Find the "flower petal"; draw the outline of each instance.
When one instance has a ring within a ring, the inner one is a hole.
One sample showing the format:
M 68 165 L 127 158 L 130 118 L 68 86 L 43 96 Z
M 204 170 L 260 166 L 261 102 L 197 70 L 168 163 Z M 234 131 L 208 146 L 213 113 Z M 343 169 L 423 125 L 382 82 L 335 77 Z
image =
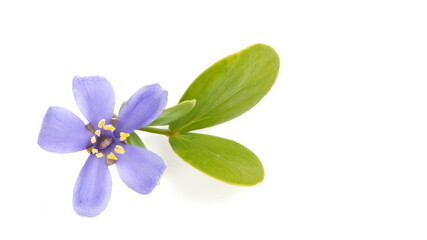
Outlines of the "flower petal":
M 79 151 L 86 149 L 91 145 L 90 139 L 92 135 L 89 129 L 85 126 L 84 122 L 73 113 L 65 108 L 52 106 L 47 111 L 44 117 L 38 139 L 38 143 L 40 147 L 49 152 L 62 153 L 67 153 Z
M 123 147 L 125 153 L 121 154 L 115 154 L 118 159 L 116 162 L 116 166 L 120 177 L 127 186 L 137 192 L 143 194 L 147 194 L 151 193 L 158 183 L 166 167 L 163 161 L 159 156 L 154 153 L 143 148 L 138 147 L 126 144 L 120 143 L 119 145 Z
M 139 128 L 146 126 L 156 119 L 161 114 L 165 107 L 167 103 L 167 91 L 161 88 L 160 84 L 153 84 L 140 88 L 126 103 L 122 108 L 119 115 L 118 120 L 115 126 L 117 130 L 115 134 L 119 134 L 119 132 L 130 133 Z
M 110 199 L 112 188 L 112 179 L 106 163 L 105 157 L 99 158 L 92 154 L 91 154 L 87 160 L 80 173 L 75 184 L 73 196 L 73 206 L 75 211 L 78 215 L 90 217 L 94 217 L 100 214 L 107 206 Z
M 80 110 L 85 117 L 93 127 L 97 127 L 99 120 L 105 119 L 107 124 L 110 122 L 113 116 L 115 100 L 114 90 L 111 84 L 103 77 L 98 76 L 84 77 L 78 77 L 76 76 L 73 80 L 73 91 L 76 102 Z

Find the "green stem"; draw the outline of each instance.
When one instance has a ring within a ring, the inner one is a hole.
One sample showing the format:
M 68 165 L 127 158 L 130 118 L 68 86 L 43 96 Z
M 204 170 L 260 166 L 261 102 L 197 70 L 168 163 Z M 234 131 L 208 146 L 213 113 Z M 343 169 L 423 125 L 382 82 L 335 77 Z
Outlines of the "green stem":
M 167 129 L 162 129 L 151 127 L 146 127 L 142 128 L 138 129 L 138 130 L 152 133 L 159 134 L 167 136 L 170 136 L 171 134 L 171 132 Z

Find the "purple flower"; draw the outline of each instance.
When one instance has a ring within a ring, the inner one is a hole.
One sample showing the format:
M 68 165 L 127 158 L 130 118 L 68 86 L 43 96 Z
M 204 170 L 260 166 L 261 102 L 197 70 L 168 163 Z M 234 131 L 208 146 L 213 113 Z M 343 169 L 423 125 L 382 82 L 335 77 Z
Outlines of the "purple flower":
M 117 120 L 113 118 L 115 99 L 114 91 L 111 84 L 103 77 L 97 76 L 90 77 L 74 77 L 73 82 L 73 91 L 76 102 L 80 110 L 90 124 L 91 128 L 86 126 L 84 122 L 69 110 L 59 107 L 50 107 L 44 117 L 38 140 L 40 147 L 49 152 L 62 153 L 69 153 L 87 149 L 91 152 L 78 177 L 74 188 L 73 201 L 73 206 L 76 213 L 82 216 L 93 217 L 99 215 L 107 206 L 112 192 L 112 180 L 108 168 L 107 161 L 115 161 L 119 175 L 125 184 L 136 192 L 143 194 L 149 194 L 158 183 L 166 167 L 162 159 L 154 153 L 143 148 L 126 144 L 126 139 L 134 130 L 146 126 L 156 119 L 163 111 L 167 103 L 167 91 L 163 90 L 159 84 L 148 85 L 139 89 L 123 107 Z

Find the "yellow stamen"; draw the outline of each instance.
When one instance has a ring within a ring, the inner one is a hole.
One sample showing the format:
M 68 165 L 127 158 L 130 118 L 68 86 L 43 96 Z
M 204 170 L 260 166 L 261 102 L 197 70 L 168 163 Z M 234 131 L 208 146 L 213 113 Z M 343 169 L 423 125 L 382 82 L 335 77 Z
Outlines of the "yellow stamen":
M 97 152 L 96 157 L 101 158 L 103 155 L 103 153 L 98 153 Z
M 108 156 L 107 154 L 107 158 L 114 160 L 117 160 L 117 158 L 112 151 Z
M 125 141 L 128 136 L 129 138 L 130 134 L 126 133 L 120 132 L 120 139 L 121 141 Z
M 125 153 L 125 152 L 122 146 L 118 145 L 116 145 L 116 147 L 114 151 L 117 153 L 121 154 Z
M 103 128 L 106 130 L 110 130 L 112 133 L 115 129 L 111 124 L 109 125 L 105 125 Z
M 92 151 L 93 155 L 94 154 L 98 153 L 98 149 L 93 148 Z
M 98 128 L 102 128 L 105 124 L 105 119 L 103 119 L 99 121 Z
M 96 141 L 96 138 L 97 137 L 93 136 L 91 138 L 91 142 L 93 145 Z
M 98 137 L 100 137 L 101 131 L 100 130 L 96 130 L 95 133 Z

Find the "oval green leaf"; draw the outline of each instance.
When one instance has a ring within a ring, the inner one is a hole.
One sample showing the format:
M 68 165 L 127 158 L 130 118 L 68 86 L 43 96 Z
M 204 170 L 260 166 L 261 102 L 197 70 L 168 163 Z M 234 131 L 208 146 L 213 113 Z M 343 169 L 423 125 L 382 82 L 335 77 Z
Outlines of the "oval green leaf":
M 143 142 L 137 134 L 138 133 L 132 132 L 126 139 L 127 144 L 144 148 L 146 148 L 146 147 Z
M 192 110 L 196 103 L 195 99 L 191 100 L 184 101 L 174 106 L 164 110 L 158 118 L 149 125 L 151 126 L 155 126 L 168 125 L 173 122 L 181 118 L 187 114 Z
M 192 111 L 182 118 L 172 123 L 169 127 L 171 131 L 178 132 L 187 132 L 193 130 L 200 129 L 216 125 L 232 119 L 242 114 L 247 111 L 259 102 L 267 93 L 271 88 L 277 77 L 279 69 L 279 59 L 278 55 L 273 48 L 263 44 L 256 44 L 241 51 L 231 55 L 221 60 L 214 64 L 195 79 L 181 98 L 180 102 L 192 99 L 197 99 L 197 104 Z
M 260 182 L 264 179 L 264 170 L 262 164 L 256 155 L 244 146 L 231 140 L 209 135 L 192 133 L 175 134 L 169 138 L 170 144 L 177 155 L 194 167 L 210 176 L 229 184 L 244 186 L 253 186 Z

